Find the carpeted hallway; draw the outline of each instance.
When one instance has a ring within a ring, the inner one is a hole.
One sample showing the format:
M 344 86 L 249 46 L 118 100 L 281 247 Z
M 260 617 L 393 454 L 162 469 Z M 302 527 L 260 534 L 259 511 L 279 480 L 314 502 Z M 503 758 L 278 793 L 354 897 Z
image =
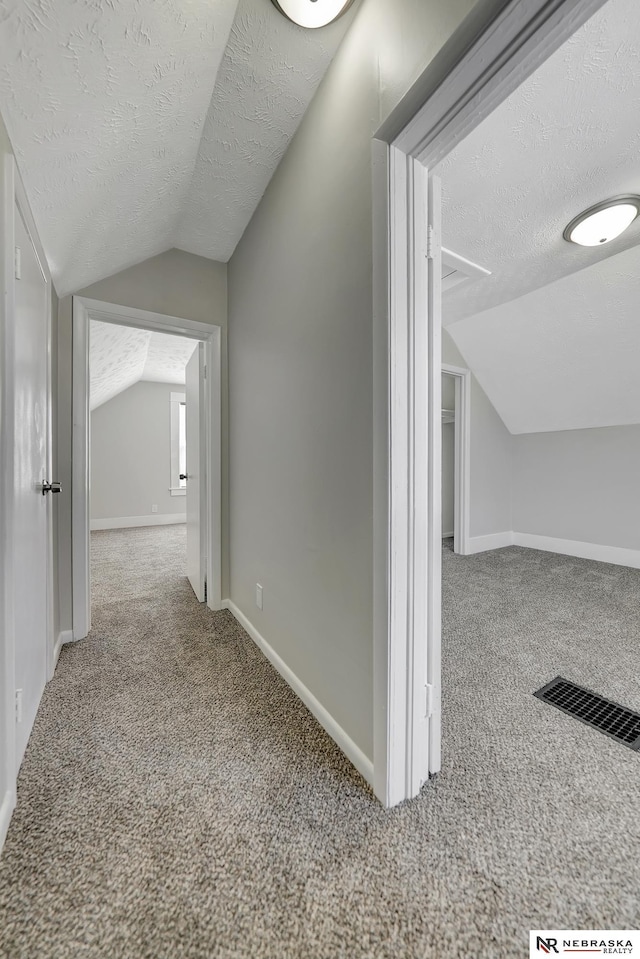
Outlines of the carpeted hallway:
M 94 626 L 89 640 L 63 649 L 54 680 L 48 685 L 20 775 L 18 803 L 0 865 L 0 956 L 10 959 L 234 959 L 339 959 L 518 958 L 527 954 L 529 928 L 637 928 L 640 924 L 640 756 L 535 699 L 531 692 L 559 672 L 639 710 L 640 572 L 516 548 L 461 558 L 444 549 L 444 771 L 417 800 L 388 813 L 379 807 L 369 789 L 228 613 L 213 614 L 197 603 L 184 576 L 184 526 L 94 533 Z

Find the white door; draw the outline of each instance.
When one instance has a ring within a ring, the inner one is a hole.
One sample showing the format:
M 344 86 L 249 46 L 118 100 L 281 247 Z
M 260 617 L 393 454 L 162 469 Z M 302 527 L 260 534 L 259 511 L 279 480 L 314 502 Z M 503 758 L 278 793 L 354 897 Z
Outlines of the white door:
M 206 460 L 206 446 L 204 409 L 205 348 L 203 343 L 199 343 L 186 367 L 185 399 L 186 403 L 186 476 L 187 552 L 187 575 L 197 598 L 202 603 L 205 599 L 206 563 L 206 476 L 205 468 Z
M 50 496 L 43 494 L 43 484 L 51 478 L 48 471 L 49 431 L 47 394 L 48 386 L 48 324 L 47 283 L 34 247 L 17 205 L 15 211 L 15 240 L 17 261 L 20 265 L 15 284 L 15 374 L 14 613 L 16 714 L 16 757 L 18 769 L 23 757 L 47 677 L 48 611 L 47 579 L 48 515 Z

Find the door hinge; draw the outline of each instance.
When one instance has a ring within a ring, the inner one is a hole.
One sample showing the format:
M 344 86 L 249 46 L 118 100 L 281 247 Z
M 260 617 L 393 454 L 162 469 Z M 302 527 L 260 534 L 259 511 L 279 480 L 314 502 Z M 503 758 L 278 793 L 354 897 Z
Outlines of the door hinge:
M 15 720 L 17 724 L 22 723 L 23 717 L 23 689 L 15 689 Z
M 15 247 L 14 264 L 14 269 L 15 279 L 21 279 L 21 250 L 19 247 Z
M 427 259 L 433 260 L 440 246 L 440 242 L 433 225 L 429 224 L 427 228 L 427 248 L 426 255 Z
M 206 381 L 207 375 L 207 367 L 206 364 L 203 368 L 203 376 Z
M 433 709 L 434 689 L 433 685 L 427 684 L 425 686 L 425 714 L 426 718 L 430 718 L 433 713 Z

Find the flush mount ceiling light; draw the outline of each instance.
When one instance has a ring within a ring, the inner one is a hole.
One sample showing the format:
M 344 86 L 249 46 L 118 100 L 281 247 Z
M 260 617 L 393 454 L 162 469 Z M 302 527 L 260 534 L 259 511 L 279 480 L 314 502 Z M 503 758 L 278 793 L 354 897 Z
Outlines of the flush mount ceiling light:
M 563 237 L 568 241 L 584 246 L 598 246 L 609 242 L 619 236 L 627 229 L 640 213 L 640 197 L 635 195 L 623 195 L 598 203 L 580 214 L 571 221 L 563 232 Z
M 284 16 L 300 26 L 313 29 L 325 26 L 335 20 L 344 13 L 354 0 L 271 0 Z

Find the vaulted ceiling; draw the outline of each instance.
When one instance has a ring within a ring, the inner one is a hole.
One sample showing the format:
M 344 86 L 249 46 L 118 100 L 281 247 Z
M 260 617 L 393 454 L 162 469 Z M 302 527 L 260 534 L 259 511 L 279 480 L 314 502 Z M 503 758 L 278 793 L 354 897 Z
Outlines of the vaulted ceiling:
M 514 433 L 585 428 L 640 422 L 640 380 L 635 371 L 640 350 L 640 221 L 607 246 L 587 248 L 565 242 L 561 233 L 572 217 L 596 202 L 623 193 L 640 193 L 640 6 L 636 0 L 610 0 L 591 20 L 443 161 L 438 170 L 443 182 L 443 244 L 491 271 L 491 275 L 457 287 L 444 294 L 443 316 L 449 332 L 508 428 Z
M 225 262 L 229 259 L 333 56 L 354 12 L 321 30 L 304 31 L 282 17 L 268 0 L 31 0 L 2 0 L 0 7 L 0 110 L 5 120 L 59 294 L 64 295 L 173 247 Z
M 140 380 L 180 384 L 185 383 L 185 368 L 198 342 L 191 339 L 93 320 L 90 320 L 90 357 L 89 361 L 90 383 L 90 406 L 92 410 L 105 403 Z

